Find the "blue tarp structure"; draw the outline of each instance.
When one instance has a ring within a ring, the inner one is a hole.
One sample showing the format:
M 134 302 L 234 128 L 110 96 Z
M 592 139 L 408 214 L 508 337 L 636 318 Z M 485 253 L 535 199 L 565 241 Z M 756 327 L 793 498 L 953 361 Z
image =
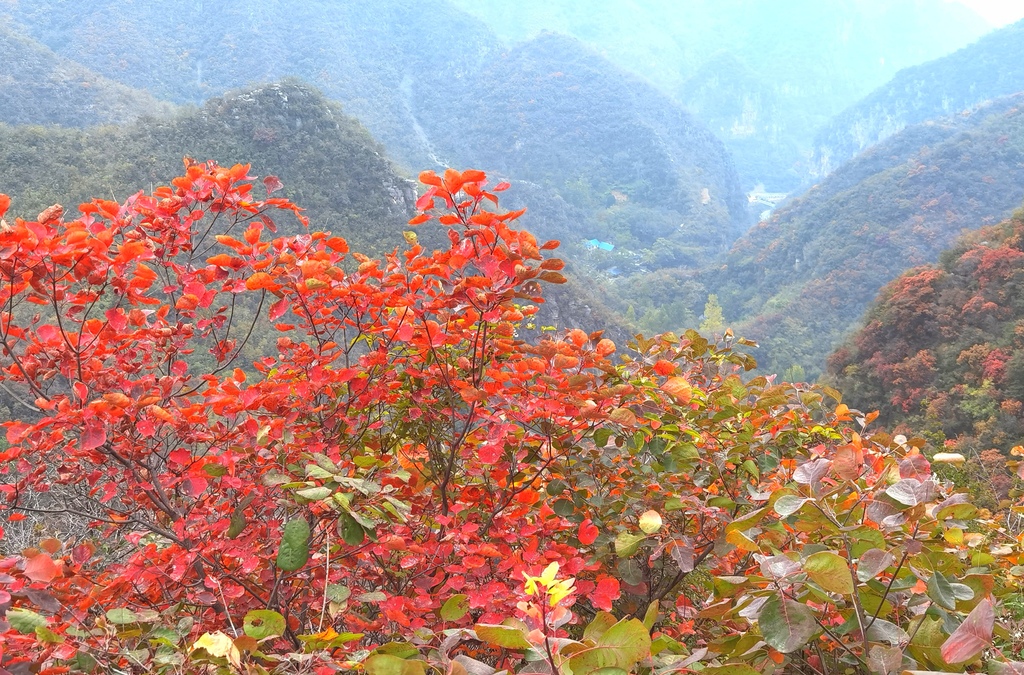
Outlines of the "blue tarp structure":
M 612 244 L 607 242 L 603 242 L 596 239 L 591 239 L 586 242 L 590 248 L 595 248 L 600 249 L 606 251 L 611 251 L 616 247 Z

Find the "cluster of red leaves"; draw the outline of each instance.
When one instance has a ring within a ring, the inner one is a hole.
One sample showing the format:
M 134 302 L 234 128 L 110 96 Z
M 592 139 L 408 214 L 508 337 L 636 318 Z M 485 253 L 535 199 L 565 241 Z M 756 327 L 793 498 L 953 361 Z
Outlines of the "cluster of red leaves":
M 14 592 L 26 583 L 47 597 L 49 642 L 28 631 L 6 630 L 5 653 L 44 661 L 90 645 L 90 620 L 113 608 L 176 610 L 192 616 L 196 633 L 254 608 L 274 608 L 288 619 L 288 639 L 323 627 L 325 586 L 344 584 L 363 604 L 344 613 L 346 629 L 383 632 L 432 622 L 446 597 L 465 590 L 475 615 L 490 619 L 512 609 L 522 572 L 558 560 L 572 575 L 596 567 L 570 541 L 576 524 L 545 508 L 541 491 L 553 467 L 567 461 L 593 428 L 615 412 L 627 390 L 595 387 L 615 345 L 579 331 L 531 347 L 515 340 L 516 325 L 536 310 L 540 282 L 562 282 L 560 260 L 542 258 L 540 251 L 556 247 L 510 225 L 522 212 L 502 213 L 481 209 L 481 201 L 497 202 L 481 172 L 427 174 L 426 209 L 435 198 L 447 205 L 450 248 L 427 253 L 419 245 L 377 261 L 349 251 L 344 240 L 321 232 L 266 240 L 274 212 L 299 210 L 285 199 L 254 199 L 247 167 L 188 163 L 187 174 L 151 195 L 138 194 L 123 205 L 99 200 L 82 206 L 82 217 L 66 222 L 57 208 L 32 221 L 16 220 L 0 234 L 2 379 L 31 413 L 6 425 L 9 448 L 2 453 L 9 522 L 42 511 L 76 514 L 95 526 L 124 535 L 131 554 L 104 560 L 87 572 L 67 550 L 48 579 L 29 573 L 32 560 L 53 560 L 45 553 L 16 562 L 27 571 L 8 578 Z M 287 574 L 275 565 L 282 523 L 297 516 L 312 523 L 312 560 L 301 571 Z M 41 490 L 55 496 L 41 508 L 25 499 Z M 605 581 L 597 603 L 607 607 L 617 595 Z M 314 459 L 332 471 L 309 472 Z M 601 578 L 580 584 L 583 591 L 595 589 Z M 339 513 L 351 528 L 342 540 Z
M 247 166 L 187 163 L 186 175 L 123 204 L 94 200 L 72 221 L 53 208 L 34 221 L 15 220 L 0 232 L 0 381 L 27 414 L 5 424 L 9 447 L 0 454 L 7 520 L 76 515 L 100 536 L 95 542 L 53 540 L 0 562 L 3 662 L 52 666 L 86 654 L 107 666 L 124 666 L 134 633 L 117 628 L 127 622 L 175 625 L 184 644 L 204 632 L 239 626 L 249 610 L 271 609 L 285 617 L 284 635 L 259 647 L 264 654 L 316 647 L 371 646 L 414 631 L 498 621 L 515 614 L 524 572 L 535 574 L 552 562 L 575 581 L 583 615 L 600 609 L 641 614 L 652 602 L 662 604 L 668 634 L 691 633 L 697 607 L 682 593 L 687 575 L 703 563 L 714 574 L 743 573 L 750 551 L 720 544 L 727 526 L 759 507 L 789 479 L 797 458 L 822 457 L 847 441 L 822 427 L 807 396 L 760 378 L 744 382 L 737 371 L 753 366 L 748 357 L 714 347 L 695 333 L 639 341 L 631 355 L 619 355 L 610 339 L 576 330 L 528 342 L 520 332 L 541 301 L 541 283 L 561 283 L 563 262 L 543 255 L 558 246 L 512 227 L 523 211 L 502 213 L 482 171 L 426 173 L 415 226 L 435 218 L 447 231 L 448 247 L 428 252 L 407 232 L 408 247 L 377 260 L 349 251 L 344 239 L 321 231 L 267 239 L 284 210 L 304 219 L 291 201 L 268 197 L 281 182 L 265 178 L 268 199 L 255 198 Z M 443 606 L 460 595 L 469 610 L 447 621 Z M 298 520 L 306 540 L 281 542 Z

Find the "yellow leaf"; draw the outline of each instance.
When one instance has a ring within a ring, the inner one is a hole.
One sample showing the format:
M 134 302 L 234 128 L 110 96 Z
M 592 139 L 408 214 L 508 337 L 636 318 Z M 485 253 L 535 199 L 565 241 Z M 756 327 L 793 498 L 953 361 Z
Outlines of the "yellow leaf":
M 556 605 L 574 590 L 575 578 L 570 578 L 554 583 L 548 590 L 549 601 L 552 608 Z
M 553 562 L 547 566 L 539 578 L 540 584 L 547 588 L 551 586 L 554 581 L 559 568 L 558 562 Z
M 647 534 L 653 534 L 660 530 L 663 522 L 659 512 L 652 510 L 648 510 L 640 516 L 639 522 L 639 526 L 642 531 Z
M 199 638 L 191 647 L 190 654 L 202 648 L 209 656 L 226 658 L 231 665 L 237 667 L 241 667 L 241 658 L 240 653 L 230 636 L 220 631 L 212 633 L 206 633 Z

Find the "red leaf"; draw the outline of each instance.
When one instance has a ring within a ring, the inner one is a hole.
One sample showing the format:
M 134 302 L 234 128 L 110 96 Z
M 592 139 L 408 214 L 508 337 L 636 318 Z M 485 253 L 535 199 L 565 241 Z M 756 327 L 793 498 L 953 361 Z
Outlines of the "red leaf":
M 599 529 L 595 526 L 590 518 L 587 518 L 580 524 L 577 539 L 584 545 L 590 545 L 595 541 L 599 533 Z
M 275 321 L 281 318 L 287 310 L 289 306 L 289 299 L 286 297 L 271 305 L 269 312 L 269 318 L 271 321 Z
M 9 208 L 11 201 L 9 196 L 5 194 L 0 194 L 0 217 L 4 216 Z
M 943 644 L 941 648 L 941 655 L 944 661 L 950 664 L 957 664 L 972 660 L 987 646 L 992 642 L 994 619 L 994 613 L 991 601 L 986 597 L 975 607 L 964 621 L 949 637 Z
M 92 450 L 103 445 L 106 441 L 106 430 L 102 424 L 94 421 L 87 424 L 80 438 L 80 448 L 84 451 Z
M 612 602 L 620 597 L 620 589 L 618 580 L 611 577 L 604 577 L 598 581 L 597 586 L 590 599 L 592 603 L 596 608 L 607 611 L 612 611 Z
M 899 464 L 900 477 L 904 479 L 912 478 L 923 481 L 928 479 L 931 475 L 930 463 L 922 454 L 913 454 L 905 457 Z
M 182 481 L 181 485 L 183 490 L 191 497 L 196 498 L 200 496 L 208 488 L 208 482 L 205 478 L 198 476 L 189 476 Z
M 427 210 L 433 207 L 433 198 L 436 192 L 436 188 L 432 188 L 416 201 L 415 206 L 416 210 Z
M 506 190 L 511 187 L 510 183 L 504 181 L 497 184 L 493 189 L 494 192 L 498 192 Z
M 24 572 L 25 576 L 34 581 L 39 582 L 49 582 L 57 575 L 58 567 L 48 554 L 40 553 L 27 561 Z
M 263 182 L 269 195 L 276 191 L 283 189 L 284 186 L 278 177 L 271 175 L 264 177 Z

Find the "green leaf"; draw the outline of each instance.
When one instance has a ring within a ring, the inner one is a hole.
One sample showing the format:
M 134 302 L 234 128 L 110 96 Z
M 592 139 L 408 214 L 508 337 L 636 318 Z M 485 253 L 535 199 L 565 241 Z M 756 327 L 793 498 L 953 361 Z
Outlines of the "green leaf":
M 653 629 L 653 627 L 657 620 L 659 613 L 659 600 L 654 600 L 649 605 L 643 619 L 643 623 L 648 632 Z
M 469 611 L 469 600 L 467 595 L 463 594 L 458 594 L 449 598 L 440 609 L 440 617 L 445 621 L 456 621 L 464 617 Z
M 955 610 L 956 602 L 956 597 L 953 589 L 949 581 L 940 572 L 935 571 L 927 583 L 927 596 L 937 604 L 949 610 Z
M 340 584 L 328 584 L 326 588 L 327 597 L 329 601 L 337 603 L 343 603 L 347 601 L 351 595 L 351 591 L 347 586 Z
M 131 624 L 139 622 L 136 614 L 129 609 L 125 608 L 114 608 L 105 613 L 106 619 L 111 623 L 117 625 Z
M 596 641 L 612 626 L 616 624 L 617 620 L 612 614 L 606 611 L 600 611 L 591 622 L 584 630 L 583 639 L 588 640 Z
M 837 554 L 829 551 L 821 551 L 810 556 L 803 562 L 803 568 L 808 577 L 827 591 L 850 596 L 854 591 L 853 580 L 846 560 Z
M 882 642 L 886 642 L 893 646 L 904 644 L 909 639 L 909 635 L 899 626 L 891 622 L 877 617 L 869 626 L 866 631 L 867 638 L 872 641 Z
M 49 629 L 47 626 L 37 626 L 35 630 L 36 635 L 39 640 L 45 643 L 52 644 L 59 644 L 64 642 L 65 638 Z
M 556 497 L 562 494 L 567 488 L 567 484 L 563 481 L 559 479 L 554 479 L 546 486 L 546 492 L 551 496 Z
M 312 501 L 318 501 L 330 497 L 333 491 L 329 487 L 320 486 L 318 487 L 310 487 L 303 489 L 297 490 L 295 494 L 305 499 Z
M 479 640 L 483 642 L 507 649 L 520 650 L 530 649 L 532 645 L 520 629 L 508 626 L 489 624 L 477 624 L 474 629 Z
M 305 468 L 305 477 L 320 480 L 332 480 L 333 476 L 335 472 L 330 471 L 316 464 L 308 464 Z
M 641 543 L 648 537 L 642 534 L 633 534 L 623 531 L 617 536 L 614 543 L 616 553 L 618 557 L 623 558 L 630 557 L 636 553 Z
M 621 620 L 609 628 L 601 635 L 595 647 L 578 651 L 570 657 L 569 662 L 573 675 L 595 675 L 601 670 L 610 668 L 621 669 L 629 672 L 635 664 L 650 654 L 651 642 L 649 632 L 639 619 Z
M 305 518 L 300 517 L 289 521 L 284 528 L 281 543 L 279 547 L 276 562 L 278 568 L 287 571 L 295 571 L 302 568 L 308 560 L 309 552 L 310 527 Z
M 806 645 L 819 629 L 811 609 L 796 601 L 773 596 L 762 606 L 758 619 L 759 627 L 766 642 L 778 651 L 785 653 L 791 653 Z
M 773 506 L 774 510 L 782 517 L 787 517 L 795 513 L 809 500 L 806 498 L 795 495 L 783 495 L 776 500 Z
M 599 428 L 594 432 L 593 437 L 595 445 L 600 448 L 605 446 L 613 433 L 609 428 Z
M 759 480 L 760 476 L 760 471 L 754 460 L 748 459 L 743 462 L 742 466 L 743 470 L 752 476 L 755 480 Z
M 249 611 L 244 618 L 243 629 L 246 635 L 257 640 L 284 635 L 286 628 L 286 622 L 283 616 L 276 611 L 263 609 Z
M 705 668 L 701 671 L 702 675 L 760 675 L 760 672 L 747 665 L 741 664 L 729 664 L 722 666 Z
M 574 513 L 575 507 L 572 501 L 568 499 L 557 499 L 552 505 L 552 510 L 558 515 L 562 517 L 569 517 Z
M 231 539 L 238 537 L 244 530 L 247 524 L 246 518 L 242 512 L 237 510 L 231 515 L 229 527 L 226 534 Z
M 978 509 L 974 504 L 966 503 L 959 503 L 941 507 L 936 513 L 935 518 L 941 522 L 947 518 L 951 518 L 955 520 L 969 520 L 974 518 L 977 514 Z
M 425 675 L 425 662 L 417 660 L 408 660 L 389 654 L 375 654 L 367 658 L 363 664 L 366 675 Z
M 351 546 L 359 546 L 364 540 L 365 536 L 365 532 L 361 525 L 347 512 L 341 514 L 338 522 L 340 533 L 344 542 Z
M 41 615 L 28 609 L 20 608 L 16 608 L 8 611 L 6 615 L 6 619 L 11 626 L 21 634 L 33 634 L 40 627 L 46 627 L 47 619 Z
M 332 474 L 340 473 L 340 469 L 332 460 L 322 453 L 313 453 L 312 457 L 319 467 Z
M 226 474 L 228 470 L 225 466 L 217 464 L 207 464 L 203 466 L 203 471 L 212 477 L 218 477 L 222 476 Z

